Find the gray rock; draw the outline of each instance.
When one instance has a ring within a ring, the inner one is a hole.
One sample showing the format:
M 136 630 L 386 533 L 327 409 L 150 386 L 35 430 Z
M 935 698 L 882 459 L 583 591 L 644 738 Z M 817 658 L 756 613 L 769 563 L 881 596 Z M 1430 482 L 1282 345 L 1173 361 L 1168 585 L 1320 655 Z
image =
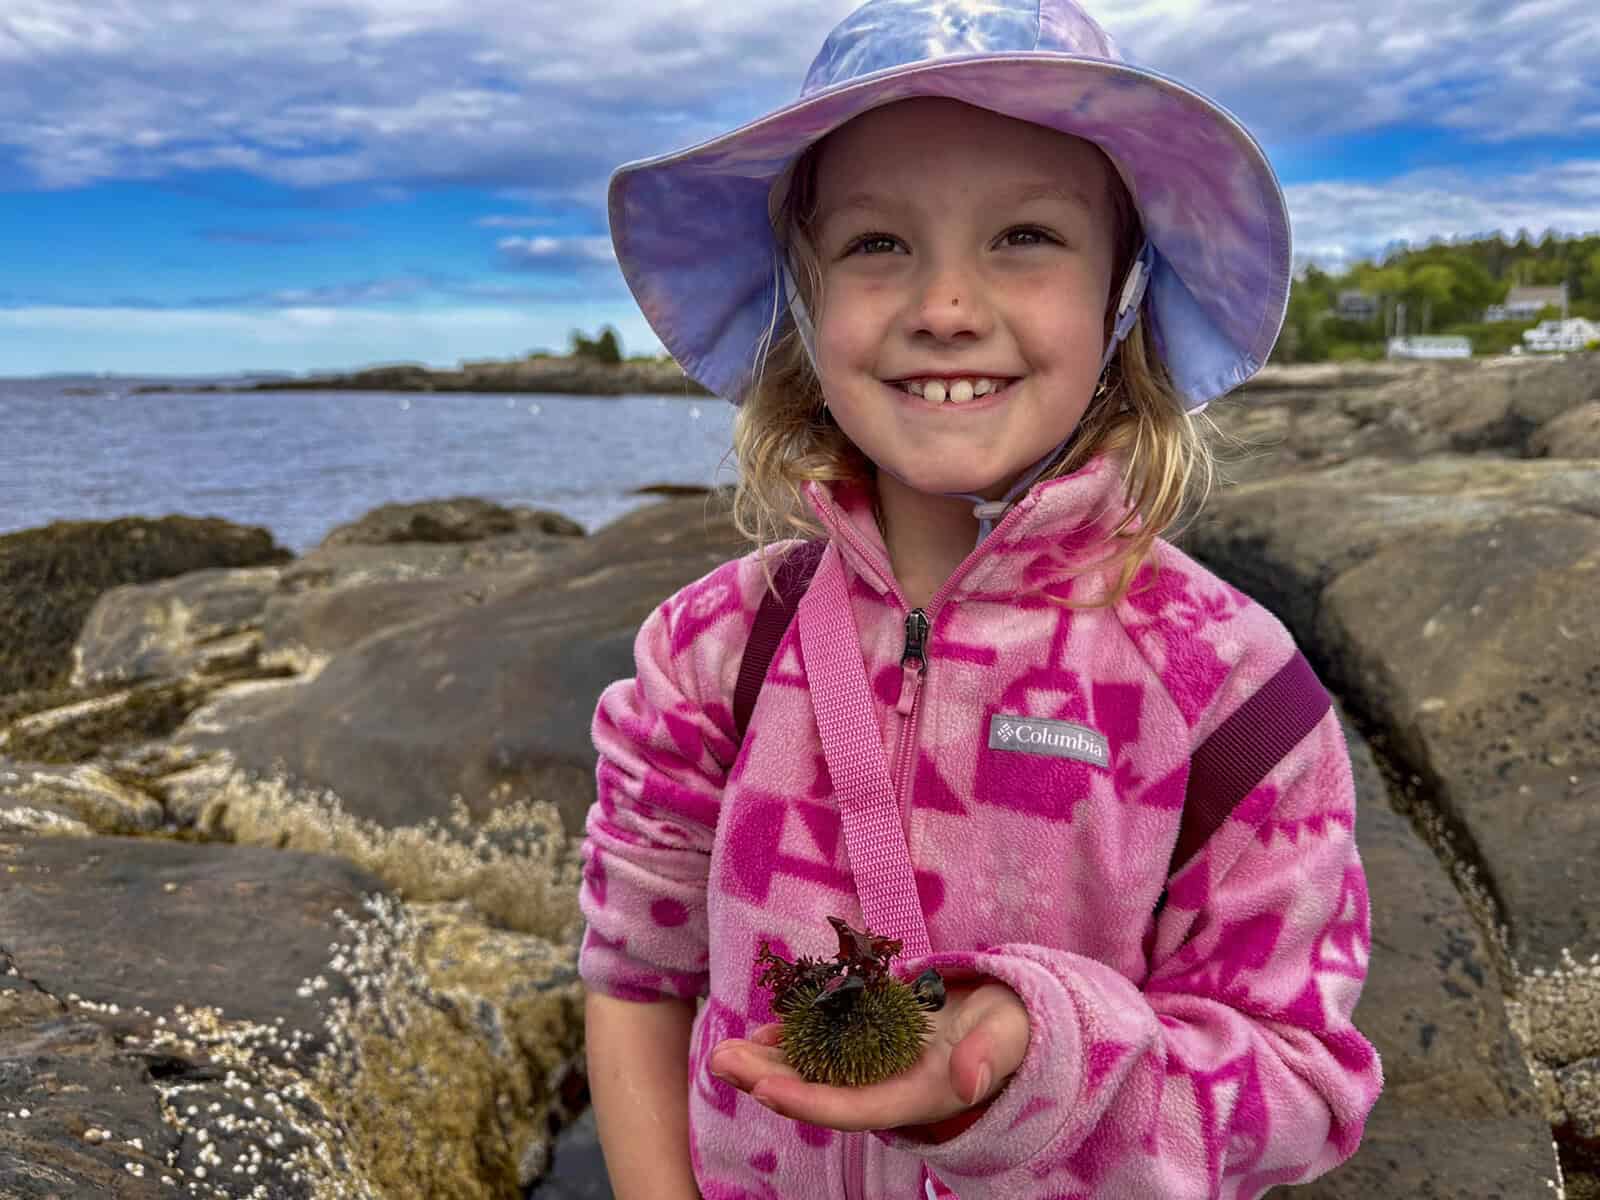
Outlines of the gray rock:
M 1365 380 L 1342 378 L 1335 369 L 1322 369 L 1325 386 L 1309 386 L 1302 380 L 1254 382 L 1207 411 L 1224 436 L 1221 449 L 1229 478 L 1242 482 L 1365 458 L 1413 460 L 1433 454 L 1466 453 L 1505 457 L 1586 456 L 1582 421 L 1565 416 L 1600 397 L 1600 354 L 1555 359 L 1506 359 L 1494 364 L 1438 363 L 1394 366 Z M 1278 369 L 1313 372 L 1317 367 Z
M 1594 1057 L 1569 1065 L 1556 1072 L 1556 1081 L 1560 1090 L 1567 1119 L 1567 1132 L 1570 1138 L 1579 1143 L 1591 1154 L 1600 1159 L 1600 1057 Z
M 1359 462 L 1324 472 L 1245 485 L 1220 494 L 1186 538 L 1187 546 L 1227 578 L 1283 616 L 1327 679 L 1369 726 L 1384 729 L 1389 752 L 1406 767 L 1509 926 L 1512 950 L 1525 967 L 1557 964 L 1561 950 L 1600 946 L 1600 877 L 1588 856 L 1600 842 L 1600 811 L 1591 798 L 1600 775 L 1600 717 L 1594 701 L 1600 686 L 1600 608 L 1592 603 L 1591 575 L 1600 564 L 1600 465 L 1444 457 L 1409 465 Z
M 291 1152 L 325 1138 L 327 1113 L 292 1085 L 326 1041 L 326 1001 L 351 992 L 327 967 L 338 907 L 357 915 L 363 894 L 381 891 L 381 883 L 337 859 L 284 852 L 128 838 L 0 839 L 6 870 L 0 881 L 0 1095 L 11 1118 L 0 1131 L 0 1196 L 163 1195 L 208 1175 L 226 1189 L 247 1177 L 231 1173 L 235 1162 L 257 1162 L 256 1182 L 273 1196 L 308 1197 L 313 1193 L 288 1162 Z M 302 989 L 302 980 L 320 976 L 326 986 Z
M 612 1200 L 612 1193 L 592 1109 L 587 1109 L 580 1117 L 565 1128 L 556 1138 L 549 1172 L 529 1190 L 528 1196 L 537 1200 Z
M 320 549 L 280 567 L 239 570 L 198 570 L 155 583 L 117 587 L 98 597 L 73 648 L 72 688 L 83 688 L 117 682 L 254 671 L 260 661 L 300 661 L 298 655 L 323 649 L 308 629 L 319 624 L 317 612 L 331 605 L 360 611 L 359 636 L 411 617 L 429 606 L 381 592 L 353 602 L 333 598 L 380 583 L 449 580 L 445 587 L 481 598 L 494 579 L 534 567 L 576 543 L 583 529 L 559 514 L 464 498 L 381 507 L 330 534 Z M 332 639 L 336 646 L 351 640 L 347 632 Z M 384 609 L 397 605 L 400 610 L 393 618 Z
M 349 813 L 392 826 L 448 816 L 451 795 L 459 795 L 477 816 L 509 800 L 529 797 L 556 801 L 569 830 L 577 831 L 593 795 L 594 754 L 588 732 L 597 697 L 606 684 L 633 673 L 631 648 L 639 623 L 664 597 L 742 550 L 742 540 L 702 497 L 643 508 L 584 540 L 543 569 L 475 604 L 463 603 L 460 584 L 443 584 L 428 592 L 373 594 L 415 620 L 347 645 L 315 677 L 296 687 L 259 689 L 231 698 L 226 695 L 194 715 L 179 738 L 202 749 L 227 749 L 247 772 L 271 773 L 281 765 L 296 783 L 337 792 Z M 417 615 L 435 600 L 443 607 L 435 616 Z M 328 628 L 339 606 L 330 603 Z
M 1534 1200 L 1557 1195 L 1554 1184 L 1560 1176 L 1547 1124 L 1534 1117 L 1477 1120 L 1433 1117 L 1404 1113 L 1382 1096 L 1370 1119 L 1362 1147 L 1351 1160 L 1314 1182 L 1284 1192 L 1296 1200 L 1399 1200 Z
M 1538 428 L 1529 440 L 1529 454 L 1534 457 L 1585 459 L 1600 459 L 1600 401 L 1593 401 L 1562 413 Z
M 533 533 L 556 537 L 582 537 L 585 531 L 580 525 L 559 513 L 522 507 L 509 508 L 480 498 L 461 497 L 406 503 L 386 504 L 370 511 L 356 521 L 336 527 L 319 543 L 322 548 L 344 545 L 386 545 L 396 543 L 456 543 L 476 541 L 495 536 Z
M 97 833 L 119 835 L 147 834 L 159 829 L 166 816 L 161 804 L 150 795 L 116 778 L 100 766 L 87 764 L 68 766 L 16 763 L 0 757 L 0 805 L 13 811 L 25 807 L 45 809 L 67 816 Z
M 430 575 L 375 579 L 376 572 L 346 571 L 333 585 L 272 598 L 263 615 L 264 634 L 260 653 L 265 662 L 304 665 L 340 652 L 368 638 L 416 621 L 436 618 L 451 612 L 466 613 L 526 579 L 554 550 L 529 555 L 505 556 L 497 569 L 468 569 L 464 557 L 447 569 L 441 563 Z M 337 550 L 316 552 L 311 558 L 344 554 Z
M 118 1048 L 114 1032 L 96 1017 L 72 1012 L 67 1005 L 15 976 L 4 976 L 7 955 L 0 949 L 0 1110 L 0 1195 L 26 1200 L 91 1196 L 116 1196 L 137 1200 L 175 1194 L 163 1180 L 168 1154 L 175 1151 L 180 1137 L 162 1118 L 160 1095 L 150 1085 L 145 1061 Z
M 326 991 L 298 996 L 302 982 L 323 972 L 335 929 L 335 909 L 358 915 L 364 895 L 386 890 L 380 880 L 336 858 L 285 851 L 147 839 L 97 838 L 3 839 L 6 870 L 0 877 L 0 929 L 15 968 L 45 991 L 62 999 L 73 994 L 102 1003 L 159 1012 L 202 1005 L 222 1009 L 230 1018 L 268 1024 L 281 1017 L 289 1027 L 314 1034 L 322 1030 L 324 999 L 339 990 L 332 979 Z
M 1509 1025 L 1492 956 L 1465 902 L 1431 850 L 1390 806 L 1386 786 L 1365 740 L 1346 724 L 1357 785 L 1357 842 L 1368 879 L 1373 950 L 1355 1024 L 1377 1047 L 1384 1069 L 1386 1111 L 1408 1116 L 1473 1120 L 1541 1116 L 1536 1091 Z
M 235 570 L 213 569 L 188 572 L 176 578 L 155 583 L 118 587 L 102 595 L 91 610 L 74 648 L 70 682 L 73 687 L 183 675 L 248 664 L 254 660 L 263 608 L 278 586 L 280 567 Z

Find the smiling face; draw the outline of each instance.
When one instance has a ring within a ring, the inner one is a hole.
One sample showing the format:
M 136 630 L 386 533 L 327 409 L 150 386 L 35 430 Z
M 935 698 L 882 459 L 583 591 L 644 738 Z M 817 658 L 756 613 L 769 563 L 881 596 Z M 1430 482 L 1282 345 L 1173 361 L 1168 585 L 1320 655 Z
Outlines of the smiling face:
M 1093 395 L 1103 348 L 1115 245 L 1114 172 L 1101 152 L 1085 141 L 949 100 L 920 97 L 868 112 L 829 136 L 819 152 L 812 230 L 822 289 L 817 316 L 817 368 L 829 409 L 848 438 L 881 469 L 880 489 L 903 485 L 919 493 L 978 492 L 992 499 L 1075 429 Z

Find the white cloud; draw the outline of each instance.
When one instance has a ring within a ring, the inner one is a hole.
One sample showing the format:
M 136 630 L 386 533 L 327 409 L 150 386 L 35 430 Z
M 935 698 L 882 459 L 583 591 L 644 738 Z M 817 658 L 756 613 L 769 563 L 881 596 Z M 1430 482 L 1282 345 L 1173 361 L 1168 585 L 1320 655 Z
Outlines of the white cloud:
M 1297 260 L 1336 269 L 1358 259 L 1377 257 L 1394 241 L 1408 241 L 1419 246 L 1431 238 L 1469 237 L 1503 232 L 1510 238 L 1523 228 L 1536 236 L 1551 228 L 1566 233 L 1600 232 L 1600 158 L 1568 162 L 1537 171 L 1484 179 L 1450 171 L 1415 172 L 1377 185 L 1334 182 L 1297 185 L 1286 188 L 1293 225 Z
M 621 0 L 607 5 L 575 5 L 563 0 L 211 0 L 199 21 L 192 0 L 7 0 L 0 21 L 0 150 L 11 147 L 33 179 L 53 187 L 227 166 L 293 186 L 438 180 L 520 185 L 540 195 L 599 201 L 608 171 L 619 162 L 700 139 L 791 97 L 822 36 L 855 0 Z M 1265 140 L 1343 135 L 1399 121 L 1430 124 L 1479 141 L 1600 130 L 1600 27 L 1591 0 L 1538 0 L 1509 6 L 1497 0 L 1352 0 L 1312 7 L 1219 0 L 1112 0 L 1092 6 L 1131 55 L 1224 100 Z
M 496 245 L 503 262 L 516 267 L 545 270 L 608 266 L 615 265 L 614 251 L 609 237 L 589 237 L 514 236 L 501 238 Z
M 222 374 L 245 369 L 340 370 L 378 362 L 413 361 L 448 367 L 467 359 L 513 357 L 535 347 L 564 348 L 571 329 L 616 325 L 630 353 L 651 353 L 660 346 L 636 312 L 619 312 L 616 304 L 564 301 L 511 307 L 479 304 L 423 310 L 394 311 L 309 304 L 269 311 L 214 308 L 162 309 L 48 306 L 0 309 L 0 377 L 58 371 L 66 361 L 82 372 Z
M 1097 9 L 1130 58 L 1163 71 L 1223 101 L 1266 137 L 1340 136 L 1399 121 L 1452 128 L 1472 138 L 1491 141 L 1517 136 L 1574 134 L 1600 110 L 1600 23 L 1591 0 L 1539 0 L 1537 4 L 1508 5 L 1498 0 L 1348 0 L 1334 4 L 1201 3 L 1197 0 L 1123 0 Z
M 545 228 L 554 224 L 554 218 L 528 215 L 492 214 L 478 219 L 475 223 L 478 227 L 503 229 L 514 228 Z
M 730 108 L 747 117 L 794 89 L 815 47 L 789 34 L 798 27 L 821 31 L 851 6 L 848 0 L 803 0 L 799 4 L 728 5 L 712 0 L 627 0 L 611 5 L 572 5 L 563 0 L 279 0 L 269 4 L 214 0 L 197 21 L 192 0 L 8 0 L 0 20 L 0 148 L 13 147 L 25 169 L 46 186 L 67 187 L 109 178 L 154 178 L 177 171 L 227 166 L 299 187 L 358 181 L 447 180 L 522 185 L 542 194 L 596 199 L 610 169 L 619 161 L 659 150 L 663 124 L 672 140 L 694 141 L 724 124 Z

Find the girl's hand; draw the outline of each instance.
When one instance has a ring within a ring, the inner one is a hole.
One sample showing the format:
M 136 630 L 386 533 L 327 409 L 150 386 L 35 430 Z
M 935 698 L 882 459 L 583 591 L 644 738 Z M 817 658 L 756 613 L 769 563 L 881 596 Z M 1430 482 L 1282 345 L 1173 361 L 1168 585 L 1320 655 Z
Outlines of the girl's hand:
M 1028 1045 L 1030 1028 L 1025 1006 L 1008 986 L 992 979 L 948 984 L 946 1006 L 929 1016 L 934 1029 L 920 1059 L 911 1068 L 877 1084 L 861 1087 L 834 1087 L 806 1082 L 784 1061 L 777 1024 L 762 1025 L 747 1039 L 724 1040 L 711 1052 L 711 1071 L 773 1111 L 795 1120 L 844 1131 L 883 1130 L 941 1122 L 993 1097 L 1020 1065 Z

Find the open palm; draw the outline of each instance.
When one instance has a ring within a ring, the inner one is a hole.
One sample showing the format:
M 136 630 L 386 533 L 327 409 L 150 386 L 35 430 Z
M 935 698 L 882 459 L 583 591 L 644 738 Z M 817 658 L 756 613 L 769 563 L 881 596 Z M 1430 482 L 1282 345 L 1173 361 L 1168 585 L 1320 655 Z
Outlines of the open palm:
M 795 1120 L 844 1131 L 878 1130 L 940 1122 L 992 1097 L 1022 1062 L 1029 1040 L 1029 1021 L 1021 1001 L 1007 985 L 991 980 L 976 984 L 950 984 L 946 1006 L 929 1016 L 933 1030 L 918 1061 L 908 1069 L 879 1083 L 860 1087 L 837 1087 L 807 1082 L 786 1062 L 778 1042 L 780 1025 L 761 1025 L 746 1039 L 728 1039 L 712 1050 L 710 1070 L 770 1109 Z

